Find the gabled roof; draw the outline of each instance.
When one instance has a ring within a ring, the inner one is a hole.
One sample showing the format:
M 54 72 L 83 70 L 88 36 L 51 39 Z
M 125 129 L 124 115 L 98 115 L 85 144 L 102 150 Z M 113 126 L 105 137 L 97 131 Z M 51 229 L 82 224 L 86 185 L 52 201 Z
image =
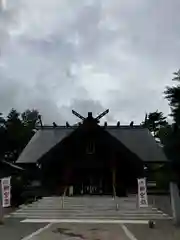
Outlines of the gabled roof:
M 146 162 L 164 162 L 168 161 L 163 150 L 156 142 L 154 138 L 148 129 L 140 126 L 141 127 L 131 127 L 133 128 L 127 127 L 113 128 L 107 129 L 108 132 L 117 139 L 125 145 L 130 151 L 134 153 L 141 159 Z
M 38 130 L 27 145 L 21 154 L 17 161 L 17 163 L 34 163 L 36 162 L 46 153 L 57 144 L 60 142 L 71 133 L 73 132 L 73 129 L 69 128 L 59 128 L 55 129 L 51 128 L 46 129 Z
M 137 126 L 132 127 L 126 126 L 114 127 L 116 126 L 109 126 L 104 129 L 123 144 L 131 151 L 136 154 L 139 158 L 146 162 L 166 162 L 167 159 L 161 147 L 158 145 L 148 129 Z M 16 163 L 35 163 L 52 148 L 62 141 L 62 140 L 70 135 L 78 127 L 58 127 L 56 128 L 48 127 L 37 131 L 28 144 L 25 148 Z

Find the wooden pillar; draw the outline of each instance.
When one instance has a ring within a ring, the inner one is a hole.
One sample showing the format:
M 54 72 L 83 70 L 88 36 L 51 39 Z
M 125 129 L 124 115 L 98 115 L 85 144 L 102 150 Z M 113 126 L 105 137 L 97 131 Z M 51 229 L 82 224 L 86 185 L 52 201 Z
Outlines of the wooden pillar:
M 112 169 L 112 183 L 113 195 L 114 199 L 116 196 L 116 169 L 114 166 Z

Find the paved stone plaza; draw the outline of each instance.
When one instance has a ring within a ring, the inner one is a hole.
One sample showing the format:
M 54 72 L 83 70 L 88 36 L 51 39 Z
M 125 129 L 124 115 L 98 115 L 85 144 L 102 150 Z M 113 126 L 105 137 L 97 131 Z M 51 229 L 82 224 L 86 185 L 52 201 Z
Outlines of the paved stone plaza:
M 175 231 L 174 228 L 169 226 L 169 223 L 163 223 L 164 227 L 159 223 L 156 229 L 149 229 L 147 225 L 135 225 L 113 224 L 57 224 L 53 224 L 47 229 L 41 233 L 36 236 L 32 236 L 31 240 L 56 240 L 60 239 L 65 240 L 111 240 L 109 239 L 118 240 L 157 240 L 176 240 L 180 239 L 180 231 Z
M 180 240 L 180 229 L 173 226 L 171 221 L 157 221 L 155 229 L 149 229 L 148 224 L 102 224 L 70 223 L 58 223 L 54 224 L 52 223 L 48 224 L 26 223 L 21 223 L 16 219 L 8 220 L 5 225 L 0 227 L 0 239 L 11 240 L 74 240 L 124 240 Z
M 117 240 L 180 240 L 180 230 L 174 226 L 170 217 L 166 214 L 157 209 L 150 206 L 145 209 L 139 209 L 137 206 L 136 198 L 133 196 L 128 198 L 118 198 L 114 200 L 110 197 L 76 197 L 70 198 L 66 197 L 64 200 L 63 210 L 62 207 L 62 202 L 60 197 L 50 197 L 42 199 L 26 206 L 22 206 L 12 214 L 6 216 L 4 225 L 0 227 L 0 233 L 1 239 L 10 240 L 60 240 L 106 240 L 110 239 Z M 156 225 L 154 229 L 150 229 L 148 225 L 148 219 L 156 220 Z

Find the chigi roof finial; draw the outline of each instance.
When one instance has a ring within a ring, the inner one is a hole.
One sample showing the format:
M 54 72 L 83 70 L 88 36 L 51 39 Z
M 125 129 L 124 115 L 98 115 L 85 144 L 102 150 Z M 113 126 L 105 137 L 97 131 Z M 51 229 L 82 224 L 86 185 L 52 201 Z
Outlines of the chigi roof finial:
M 95 118 L 93 118 L 92 112 L 88 112 L 88 117 L 86 118 L 77 112 L 73 110 L 72 111 L 73 114 L 79 118 L 84 121 L 84 120 L 88 118 L 89 119 L 93 119 L 97 121 L 98 123 L 99 121 L 99 120 L 105 116 L 105 115 L 109 113 L 109 109 L 106 110 L 100 114 Z

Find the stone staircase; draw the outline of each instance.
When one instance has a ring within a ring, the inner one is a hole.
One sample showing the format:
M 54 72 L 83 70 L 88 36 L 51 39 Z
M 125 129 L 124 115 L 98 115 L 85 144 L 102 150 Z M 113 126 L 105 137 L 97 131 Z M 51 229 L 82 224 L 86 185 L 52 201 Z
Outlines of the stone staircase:
M 95 197 L 83 196 L 85 197 L 65 197 L 63 202 L 61 197 L 45 197 L 31 204 L 27 205 L 22 205 L 19 209 L 12 213 L 10 217 L 16 218 L 27 219 L 89 219 L 112 220 L 166 220 L 171 218 L 168 215 L 157 209 L 150 206 L 143 209 L 138 209 L 137 204 L 136 197 L 132 196 L 133 197 L 121 198 L 116 198 L 115 200 L 110 197 L 103 196 Z

